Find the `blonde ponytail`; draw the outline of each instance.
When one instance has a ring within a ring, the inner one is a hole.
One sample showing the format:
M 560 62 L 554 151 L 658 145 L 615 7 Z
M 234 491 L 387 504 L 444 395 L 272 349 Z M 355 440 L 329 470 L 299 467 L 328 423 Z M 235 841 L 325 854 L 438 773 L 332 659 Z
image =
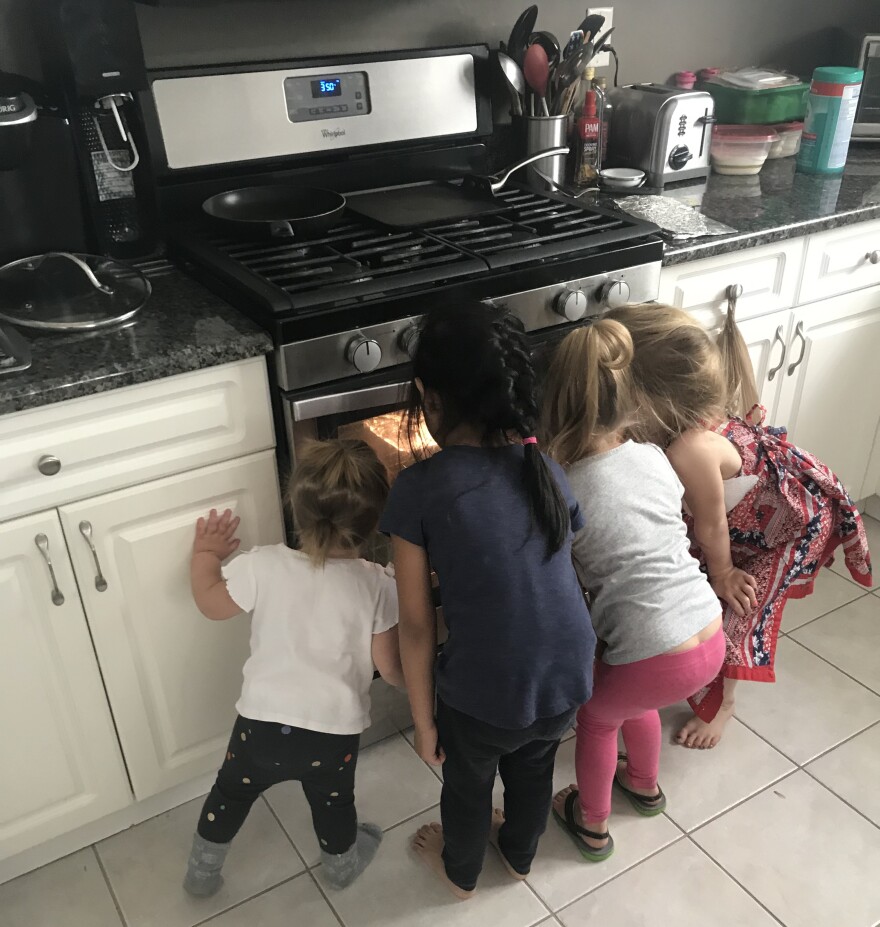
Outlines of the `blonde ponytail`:
M 545 386 L 543 410 L 543 427 L 549 455 L 567 467 L 593 452 L 598 440 L 604 435 L 622 430 L 628 425 L 632 412 L 631 388 L 628 371 L 633 359 L 633 342 L 626 328 L 614 320 L 604 318 L 570 333 L 560 345 L 553 359 Z
M 735 298 L 728 298 L 728 307 L 723 325 L 717 341 L 726 386 L 728 413 L 740 418 L 746 418 L 753 407 L 759 403 L 759 396 L 747 345 L 736 323 L 735 312 Z

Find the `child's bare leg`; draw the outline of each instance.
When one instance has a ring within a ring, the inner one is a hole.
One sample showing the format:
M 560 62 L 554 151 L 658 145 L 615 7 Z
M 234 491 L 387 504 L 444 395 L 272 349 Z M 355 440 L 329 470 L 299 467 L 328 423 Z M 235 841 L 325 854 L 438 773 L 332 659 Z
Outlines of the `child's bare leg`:
M 715 717 L 710 721 L 704 721 L 695 715 L 681 729 L 676 736 L 676 743 L 686 747 L 696 749 L 709 749 L 715 747 L 720 740 L 728 721 L 734 716 L 735 700 L 734 694 L 737 680 L 726 677 L 723 681 L 723 692 L 722 703 Z

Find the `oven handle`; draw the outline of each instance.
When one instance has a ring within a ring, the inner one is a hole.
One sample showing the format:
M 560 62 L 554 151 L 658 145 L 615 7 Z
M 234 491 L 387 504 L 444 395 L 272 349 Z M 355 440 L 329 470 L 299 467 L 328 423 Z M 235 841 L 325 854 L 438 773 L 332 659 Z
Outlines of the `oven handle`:
M 373 407 L 398 404 L 405 405 L 409 402 L 410 389 L 411 385 L 409 381 L 379 385 L 358 390 L 353 390 L 291 401 L 293 420 L 298 422 L 335 414 L 354 412 L 369 409 Z

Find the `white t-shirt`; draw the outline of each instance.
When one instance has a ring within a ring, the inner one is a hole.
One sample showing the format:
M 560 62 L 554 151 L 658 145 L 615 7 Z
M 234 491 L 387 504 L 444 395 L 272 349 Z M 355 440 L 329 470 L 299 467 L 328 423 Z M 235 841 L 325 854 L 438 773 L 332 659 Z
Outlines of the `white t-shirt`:
M 252 612 L 250 655 L 243 669 L 243 690 L 235 709 L 243 717 L 333 734 L 359 734 L 370 725 L 370 686 L 373 676 L 371 649 L 372 636 L 398 625 L 397 593 L 392 569 L 360 559 L 331 559 L 321 568 L 316 568 L 305 554 L 281 544 L 257 548 L 239 555 L 222 569 L 230 596 L 242 610 Z

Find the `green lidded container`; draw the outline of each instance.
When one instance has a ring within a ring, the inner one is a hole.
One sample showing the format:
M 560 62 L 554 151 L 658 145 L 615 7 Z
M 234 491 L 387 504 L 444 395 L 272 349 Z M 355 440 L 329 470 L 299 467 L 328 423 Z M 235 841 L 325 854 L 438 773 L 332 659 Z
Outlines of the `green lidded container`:
M 805 114 L 810 85 L 805 83 L 798 83 L 776 88 L 750 89 L 730 85 L 710 80 L 704 86 L 714 99 L 716 120 L 720 123 L 746 125 L 783 123 L 802 120 Z

